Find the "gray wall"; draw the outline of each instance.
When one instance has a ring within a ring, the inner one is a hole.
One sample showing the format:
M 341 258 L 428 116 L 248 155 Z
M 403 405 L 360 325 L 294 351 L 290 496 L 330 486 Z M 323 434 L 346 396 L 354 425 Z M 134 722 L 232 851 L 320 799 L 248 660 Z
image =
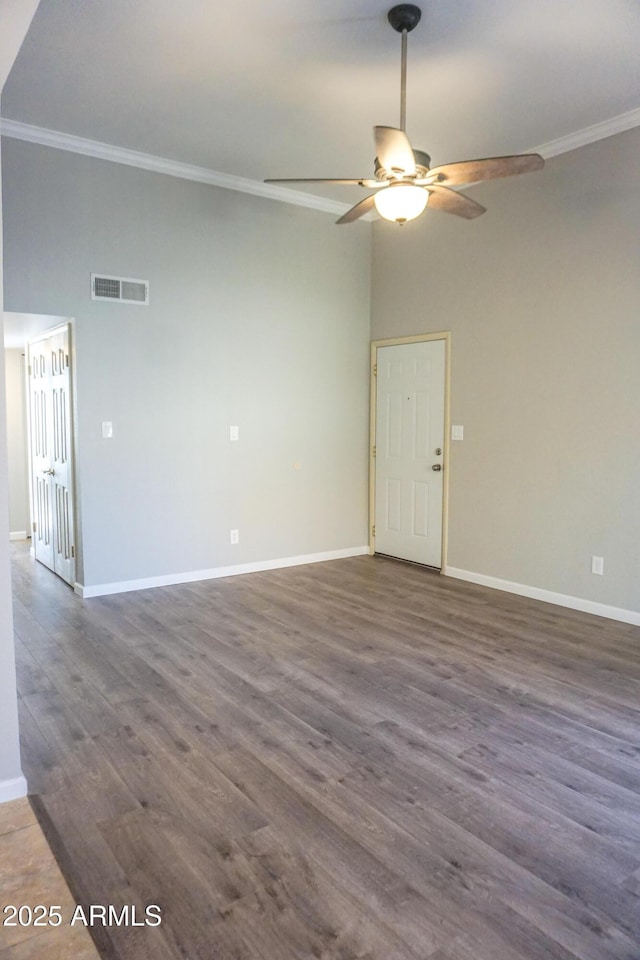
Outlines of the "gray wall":
M 5 190 L 5 309 L 73 316 L 77 377 L 79 500 L 82 516 L 84 568 L 77 577 L 88 586 L 356 547 L 367 543 L 367 404 L 370 271 L 370 229 L 338 230 L 329 215 L 7 139 L 3 143 Z M 151 304 L 148 308 L 90 301 L 90 275 L 92 271 L 150 280 Z M 113 440 L 101 439 L 101 421 L 113 421 Z M 240 443 L 229 443 L 229 424 L 240 426 Z M 240 529 L 240 545 L 229 545 L 229 529 Z
M 640 403 L 640 166 L 640 128 L 550 160 L 542 173 L 481 185 L 467 191 L 489 208 L 487 214 L 472 223 L 436 212 L 402 228 L 374 227 L 372 337 L 381 338 L 441 330 L 452 330 L 452 423 L 465 425 L 465 441 L 451 443 L 449 566 L 637 611 L 640 610 L 640 448 L 638 430 Z M 590 573 L 592 554 L 605 557 L 605 576 Z
M 14 533 L 27 532 L 30 525 L 29 494 L 26 430 L 26 407 L 24 365 L 24 352 L 20 349 L 6 349 L 5 354 L 8 465 L 9 499 L 9 517 L 10 531 Z

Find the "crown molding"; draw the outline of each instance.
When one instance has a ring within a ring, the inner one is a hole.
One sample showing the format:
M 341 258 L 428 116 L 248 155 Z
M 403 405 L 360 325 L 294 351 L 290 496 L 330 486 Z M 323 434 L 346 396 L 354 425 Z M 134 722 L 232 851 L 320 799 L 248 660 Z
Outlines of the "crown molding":
M 341 215 L 351 208 L 352 204 L 315 196 L 307 193 L 224 173 L 207 168 L 168 159 L 8 119 L 0 118 L 0 133 L 4 136 L 134 167 L 187 180 L 215 186 L 333 214 Z M 631 129 L 640 125 L 640 109 L 635 109 L 543 144 L 525 152 L 537 152 L 547 159 Z M 364 220 L 372 219 L 370 214 Z
M 640 126 L 640 109 L 635 109 L 601 122 L 579 130 L 567 135 L 545 143 L 528 152 L 537 152 L 546 159 L 571 151 L 636 127 Z
M 3 136 L 126 165 L 149 171 L 222 188 L 321 211 L 328 213 L 342 215 L 353 205 L 270 184 L 148 154 L 8 119 L 0 118 L 0 132 Z

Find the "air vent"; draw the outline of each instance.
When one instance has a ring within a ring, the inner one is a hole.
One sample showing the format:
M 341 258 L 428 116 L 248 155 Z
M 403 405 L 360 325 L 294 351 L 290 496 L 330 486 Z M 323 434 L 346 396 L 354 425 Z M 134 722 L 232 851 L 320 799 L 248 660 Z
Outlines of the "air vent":
M 134 304 L 149 305 L 149 283 L 143 280 L 92 274 L 91 279 L 91 296 L 93 300 L 111 301 Z

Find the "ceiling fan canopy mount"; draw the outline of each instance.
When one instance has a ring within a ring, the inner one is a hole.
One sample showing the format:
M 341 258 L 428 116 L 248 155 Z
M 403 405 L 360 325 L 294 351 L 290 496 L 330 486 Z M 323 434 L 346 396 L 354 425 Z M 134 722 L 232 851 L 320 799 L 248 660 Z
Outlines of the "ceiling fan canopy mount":
M 377 191 L 359 202 L 338 220 L 338 224 L 349 223 L 375 210 L 385 219 L 401 224 L 420 215 L 426 206 L 472 220 L 486 211 L 477 201 L 450 187 L 539 170 L 545 165 L 539 153 L 497 157 L 450 163 L 434 168 L 430 168 L 431 158 L 425 151 L 413 149 L 406 133 L 406 92 L 407 36 L 420 22 L 422 10 L 414 4 L 399 4 L 389 10 L 387 17 L 391 27 L 402 36 L 400 100 L 400 127 L 374 126 L 376 152 L 373 177 L 341 179 L 331 178 L 287 178 L 269 179 L 264 182 L 281 184 L 302 183 L 357 185 Z M 411 191 L 397 190 L 397 186 L 412 187 Z
M 421 10 L 418 6 L 411 4 L 400 4 L 393 7 L 388 13 L 387 17 L 390 24 L 394 30 L 400 33 L 404 30 L 410 32 L 419 24 L 422 14 Z

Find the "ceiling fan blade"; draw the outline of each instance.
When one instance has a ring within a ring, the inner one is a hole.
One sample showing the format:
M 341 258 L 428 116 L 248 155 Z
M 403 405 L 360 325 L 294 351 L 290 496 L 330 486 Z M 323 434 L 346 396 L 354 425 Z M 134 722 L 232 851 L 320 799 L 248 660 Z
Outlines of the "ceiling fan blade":
M 427 187 L 429 194 L 428 209 L 438 209 L 468 219 L 474 219 L 485 212 L 486 208 L 463 194 L 443 186 L 432 184 Z
M 396 174 L 400 177 L 405 176 L 414 176 L 416 172 L 415 159 L 411 145 L 404 131 L 400 129 L 386 126 L 375 126 L 374 133 L 377 159 L 381 167 L 387 171 Z
M 338 224 L 345 224 L 356 220 L 368 213 L 374 208 L 375 195 L 369 195 L 354 206 L 343 215 L 340 219 L 335 222 Z
M 473 160 L 446 164 L 429 170 L 429 178 L 435 177 L 435 182 L 450 185 L 467 184 L 539 170 L 544 167 L 544 159 L 538 154 L 528 154 Z
M 369 187 L 376 187 L 384 185 L 383 181 L 374 180 L 365 178 L 360 179 L 350 178 L 352 179 L 324 178 L 268 178 L 262 182 L 275 184 L 298 183 L 313 183 L 322 184 L 320 183 L 343 185 L 359 185 Z

